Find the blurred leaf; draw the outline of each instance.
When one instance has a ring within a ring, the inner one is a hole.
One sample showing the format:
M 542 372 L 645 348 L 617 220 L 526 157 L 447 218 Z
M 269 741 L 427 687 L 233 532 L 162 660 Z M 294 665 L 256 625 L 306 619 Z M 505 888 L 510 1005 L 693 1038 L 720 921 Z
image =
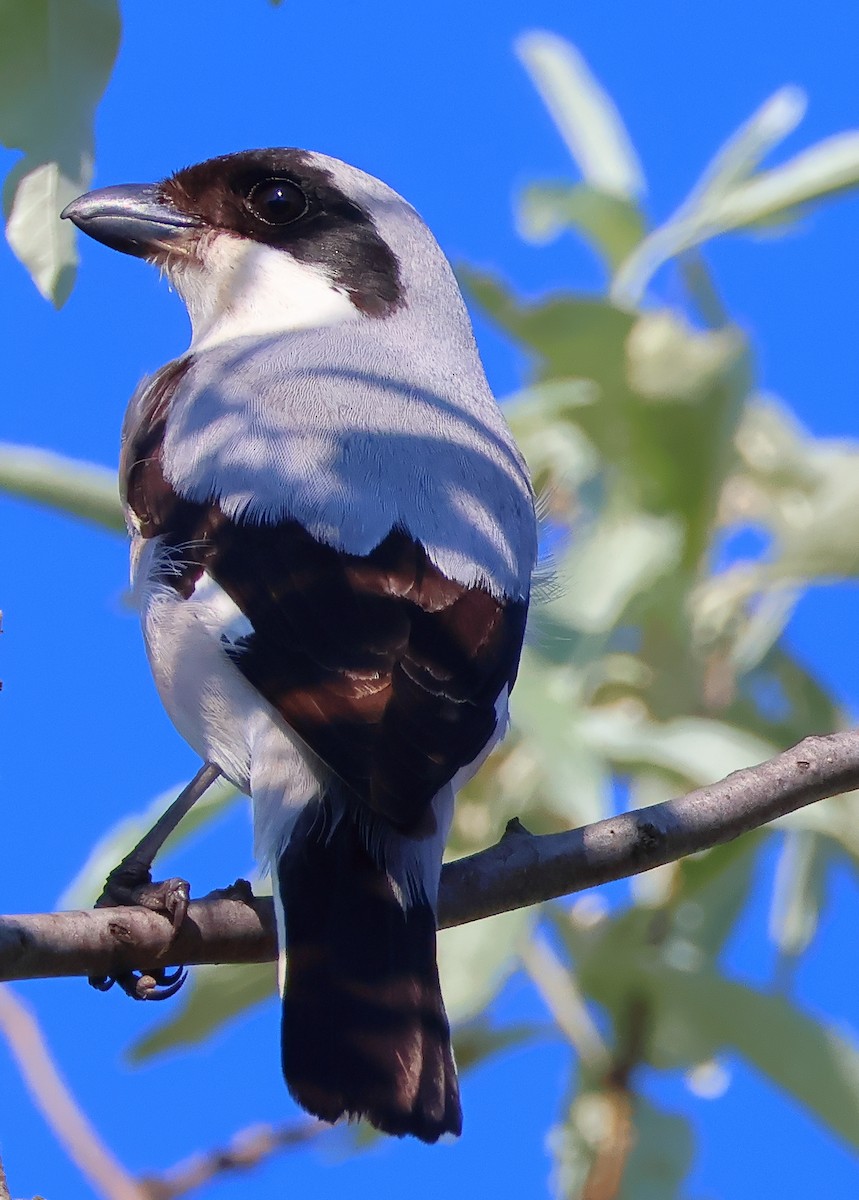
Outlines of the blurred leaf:
M 804 112 L 804 95 L 796 89 L 782 89 L 727 143 L 679 209 L 667 222 L 649 234 L 618 269 L 609 294 L 616 303 L 632 306 L 638 304 L 652 276 L 666 261 L 724 232 L 766 224 L 771 226 L 789 219 L 802 206 L 859 185 L 859 131 L 849 131 L 824 140 L 776 168 L 752 176 L 750 172 L 765 153 L 795 127 Z
M 587 1088 L 572 1100 L 565 1123 L 554 1128 L 549 1135 L 549 1145 L 555 1159 L 552 1181 L 552 1193 L 561 1200 L 580 1200 L 587 1184 L 589 1195 L 610 1195 L 618 1200 L 670 1200 L 679 1195 L 679 1189 L 691 1165 L 695 1141 L 688 1123 L 681 1117 L 663 1112 L 641 1096 L 618 1089 L 599 1090 Z M 615 1173 L 622 1168 L 622 1180 L 619 1191 L 614 1189 Z M 597 1188 L 597 1175 L 605 1186 Z
M 600 1091 L 583 1090 L 571 1103 L 564 1122 L 551 1130 L 547 1139 L 554 1161 L 551 1183 L 553 1196 L 560 1200 L 579 1200 L 600 1148 L 611 1128 L 613 1113 L 610 1099 Z
M 537 495 L 545 499 L 549 518 L 555 516 L 558 509 L 565 518 L 568 514 L 572 494 L 599 471 L 600 461 L 594 448 L 581 429 L 568 418 L 571 410 L 598 399 L 598 391 L 590 381 L 567 379 L 538 384 L 509 398 L 504 405 L 505 415 L 529 467 Z
M 817 1021 L 780 996 L 764 993 L 727 979 L 714 972 L 687 973 L 672 971 L 663 973 L 661 990 L 670 995 L 673 1003 L 691 1015 L 714 1045 L 720 1048 L 731 1047 L 855 1148 L 859 1146 L 859 1049 L 827 1023 Z
M 567 408 L 567 419 L 576 423 L 605 462 L 608 485 L 626 510 L 633 508 L 657 515 L 680 514 L 686 527 L 683 565 L 697 569 L 708 543 L 724 481 L 735 463 L 734 436 L 748 390 L 748 359 L 743 338 L 735 331 L 703 336 L 673 321 L 673 352 L 666 361 L 663 340 L 652 338 L 653 324 L 647 316 L 639 329 L 634 316 L 604 302 L 562 294 L 531 305 L 518 302 L 498 280 L 484 273 L 460 270 L 462 281 L 493 320 L 537 355 L 539 380 L 579 378 L 594 381 L 597 396 L 590 402 Z M 643 395 L 635 391 L 631 376 L 648 377 L 648 359 L 658 358 L 660 365 L 650 370 L 649 379 L 660 378 L 660 390 Z M 685 353 L 677 353 L 678 339 L 689 341 Z M 670 378 L 671 357 L 676 358 L 677 379 Z M 708 350 L 701 356 L 702 336 Z M 697 375 L 691 369 L 692 362 L 698 363 Z
M 12 250 L 27 268 L 40 292 L 59 307 L 69 294 L 77 261 L 72 225 L 59 219 L 60 209 L 87 188 L 92 175 L 94 111 L 110 76 L 119 43 L 120 23 L 116 0 L 82 0 L 72 5 L 60 0 L 2 0 L 0 7 L 0 142 L 10 148 L 24 151 L 24 158 L 12 169 L 4 188 L 4 207 L 7 217 L 7 237 Z
M 52 507 L 115 531 L 125 533 L 126 529 L 119 496 L 116 472 L 104 467 L 71 459 L 39 449 L 0 442 L 0 491 Z
M 77 268 L 76 233 L 72 222 L 62 222 L 58 216 L 66 206 L 86 189 L 92 175 L 92 158 L 87 155 L 70 179 L 57 161 L 34 163 L 34 156 L 27 156 L 12 168 L 3 184 L 3 209 L 6 220 L 6 239 L 13 252 L 25 267 L 42 296 L 59 308 L 65 303 L 72 289 Z
M 801 88 L 787 85 L 774 93 L 723 145 L 705 169 L 686 202 L 691 207 L 720 200 L 749 178 L 769 152 L 787 137 L 801 122 L 806 112 L 807 98 Z
M 829 864 L 826 846 L 822 839 L 807 831 L 794 830 L 785 834 L 778 860 L 769 916 L 769 935 L 779 952 L 781 974 L 809 947 L 817 930 L 825 898 L 826 873 Z
M 669 1200 L 680 1195 L 680 1188 L 691 1167 L 695 1148 L 695 1140 L 689 1121 L 677 1115 L 665 1112 L 637 1093 L 633 1101 L 633 1144 L 623 1177 L 623 1183 L 616 1200 Z
M 701 392 L 717 384 L 719 378 L 743 352 L 743 339 L 736 329 L 727 327 L 714 331 L 695 331 L 684 319 L 664 309 L 643 313 L 632 329 L 627 342 L 628 377 L 633 390 L 644 399 L 662 403 L 681 401 L 694 402 Z
M 831 797 L 787 815 L 779 820 L 778 827 L 786 829 L 803 831 L 829 838 L 831 843 L 845 854 L 855 873 L 859 871 L 859 792 L 849 792 L 842 795 Z
M 625 342 L 633 324 L 633 317 L 628 313 L 599 299 L 567 293 L 560 293 L 531 304 L 522 302 L 496 277 L 486 272 L 460 266 L 458 273 L 463 284 L 486 312 L 499 326 L 538 355 L 541 360 L 540 380 L 591 379 L 600 387 L 596 397 L 591 396 L 591 403 L 606 389 L 624 385 Z
M 777 747 L 783 749 L 793 745 L 807 734 L 824 733 L 848 727 L 846 716 L 838 707 L 834 699 L 811 673 L 778 644 L 771 649 L 754 669 L 739 679 L 736 696 L 724 714 L 726 720 L 740 724 L 749 730 L 767 738 Z
M 443 931 L 438 942 L 439 971 L 446 1008 L 452 1024 L 469 1020 L 483 1013 L 508 977 L 518 966 L 518 950 L 537 916 L 535 910 L 521 909 Z
M 765 553 L 739 562 L 700 586 L 695 602 L 699 627 L 717 633 L 732 623 L 750 598 L 762 591 L 787 591 L 799 584 L 859 574 L 859 552 L 849 530 L 859 497 L 859 443 L 851 440 L 824 440 L 811 438 L 782 404 L 769 396 L 749 406 L 738 429 L 736 443 L 743 467 L 729 481 L 722 499 L 722 523 L 761 528 L 773 535 Z
M 581 698 L 576 694 L 574 682 L 569 672 L 551 671 L 541 667 L 533 652 L 526 650 L 521 673 L 511 699 L 511 718 L 529 741 L 536 753 L 544 782 L 546 804 L 562 817 L 562 825 L 578 825 L 601 819 L 605 815 L 610 786 L 609 774 L 603 756 L 595 753 L 580 731 Z
M 660 768 L 671 772 L 694 786 L 702 786 L 724 777 L 733 771 L 768 759 L 776 752 L 773 745 L 744 730 L 713 719 L 690 717 L 659 723 L 650 720 L 641 712 L 631 710 L 631 706 L 615 705 L 589 710 L 582 718 L 582 727 L 590 744 L 620 768 L 643 766 Z
M 550 615 L 586 633 L 605 633 L 619 622 L 633 598 L 651 587 L 656 580 L 679 565 L 683 539 L 681 524 L 670 517 L 657 517 L 642 513 L 614 513 L 607 512 L 588 530 L 578 530 L 572 548 L 563 561 L 563 589 L 559 598 L 546 604 L 545 611 Z
M 132 1043 L 127 1053 L 130 1062 L 139 1064 L 168 1051 L 199 1044 L 237 1016 L 275 995 L 277 991 L 275 964 L 260 964 L 228 964 L 194 967 L 182 993 L 185 1000 L 178 1012 Z
M 576 962 L 577 977 L 584 993 L 602 1005 L 621 1029 L 633 999 L 644 1011 L 646 1023 L 646 1061 L 660 1069 L 688 1068 L 714 1058 L 728 1047 L 734 1049 L 853 1145 L 859 1146 L 859 1049 L 829 1025 L 815 1020 L 779 995 L 759 991 L 728 979 L 709 965 L 713 958 L 690 940 L 684 951 L 677 926 L 659 927 L 670 915 L 634 909 L 591 927 L 579 927 L 575 920 L 558 918 L 554 907 L 556 923 Z M 704 890 L 700 894 L 703 909 L 708 896 Z
M 453 1049 L 458 1072 L 463 1073 L 480 1065 L 488 1059 L 505 1050 L 522 1045 L 552 1030 L 536 1024 L 528 1023 L 493 1026 L 483 1018 L 460 1025 L 453 1030 Z
M 152 827 L 185 785 L 183 784 L 162 793 L 143 811 L 122 818 L 100 839 L 75 877 L 66 888 L 58 902 L 60 909 L 80 909 L 92 906 L 102 891 L 107 875 Z M 239 795 L 235 787 L 220 777 L 206 791 L 167 839 L 160 855 L 169 854 L 210 821 L 220 815 Z
M 516 51 L 588 184 L 595 188 L 620 197 L 631 198 L 645 189 L 643 172 L 627 131 L 613 102 L 594 77 L 580 53 L 572 44 L 549 32 L 536 31 L 520 36 L 515 45 Z
M 825 139 L 780 166 L 751 178 L 725 196 L 720 206 L 719 217 L 727 230 L 767 222 L 789 220 L 793 210 L 814 201 L 819 201 L 859 185 L 859 131 L 848 131 Z
M 690 941 L 705 960 L 716 961 L 745 909 L 754 879 L 759 849 L 765 834 L 750 833 L 700 855 L 683 858 L 677 866 L 682 879 L 676 889 L 677 897 L 671 912 L 672 937 L 678 941 Z
M 736 444 L 740 456 L 752 477 L 770 486 L 794 487 L 803 491 L 814 488 L 818 483 L 819 472 L 809 455 L 811 439 L 796 417 L 785 404 L 773 396 L 756 394 L 750 398 L 736 432 Z M 740 515 L 747 517 L 745 506 Z
M 820 471 L 815 488 L 802 493 L 795 491 L 783 493 L 770 511 L 770 521 L 777 537 L 777 548 L 774 556 L 759 569 L 766 585 L 857 576 L 859 572 L 859 549 L 850 529 L 859 501 L 859 453 L 852 445 L 820 451 L 815 457 Z
M 567 228 L 578 231 L 605 260 L 608 266 L 614 271 L 642 240 L 646 232 L 644 218 L 638 206 L 628 199 L 598 189 L 588 184 L 531 184 L 523 191 L 518 204 L 518 223 L 520 232 L 525 239 L 537 242 L 550 242 Z

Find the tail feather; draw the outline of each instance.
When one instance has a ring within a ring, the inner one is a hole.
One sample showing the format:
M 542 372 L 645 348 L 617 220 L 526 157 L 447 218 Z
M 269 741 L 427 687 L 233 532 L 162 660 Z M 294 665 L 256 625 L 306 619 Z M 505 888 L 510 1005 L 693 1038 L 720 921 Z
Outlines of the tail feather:
M 359 831 L 347 815 L 333 823 L 327 800 L 307 806 L 278 862 L 277 883 L 285 915 L 287 966 L 283 1006 L 282 1051 L 283 1070 L 290 1092 L 305 1109 L 324 1120 L 333 1122 L 342 1116 L 363 1117 L 383 1132 L 399 1136 L 410 1134 L 431 1143 L 445 1133 L 461 1133 L 459 1091 L 436 963 L 436 921 L 432 905 L 420 897 L 403 909 L 395 885 L 369 854 Z

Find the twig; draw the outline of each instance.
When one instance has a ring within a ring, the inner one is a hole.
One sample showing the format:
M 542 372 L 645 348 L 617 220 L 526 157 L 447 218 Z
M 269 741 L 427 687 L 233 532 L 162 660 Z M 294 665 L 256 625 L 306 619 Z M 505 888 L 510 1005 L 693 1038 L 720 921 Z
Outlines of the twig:
M 236 1135 L 227 1147 L 195 1155 L 162 1174 L 143 1177 L 138 1181 L 146 1200 L 174 1200 L 204 1185 L 220 1174 L 243 1171 L 252 1168 L 279 1150 L 305 1145 L 324 1132 L 330 1132 L 331 1126 L 307 1120 L 276 1126 L 265 1125 L 245 1130 Z
M 575 983 L 574 976 L 560 960 L 546 939 L 538 933 L 522 947 L 520 960 L 561 1031 L 576 1050 L 583 1064 L 595 1071 L 606 1068 L 610 1060 L 608 1049 L 589 1013 L 585 1002 Z
M 637 1135 L 634 1122 L 635 1098 L 631 1078 L 635 1070 L 643 1059 L 647 1033 L 648 1015 L 646 1004 L 639 997 L 631 997 L 626 1022 L 614 1060 L 605 1078 L 603 1096 L 608 1116 L 597 1150 L 581 1192 L 581 1200 L 616 1200 L 621 1190 Z
M 5 1037 L 33 1099 L 58 1139 L 98 1194 L 109 1200 L 147 1200 L 146 1195 L 103 1144 L 92 1126 L 81 1110 L 54 1063 L 36 1019 L 8 987 L 0 986 L 0 1031 Z
M 859 787 L 859 735 L 855 731 L 807 738 L 796 747 L 757 766 L 733 773 L 724 780 L 671 801 L 621 815 L 564 833 L 534 837 L 519 827 L 489 849 L 445 866 L 440 897 L 440 925 L 447 927 L 541 902 L 660 866 L 688 854 L 713 847 L 815 801 Z M 188 917 L 174 940 L 168 920 L 141 908 L 0 917 L 0 980 L 76 975 L 109 975 L 124 970 L 183 964 L 268 961 L 275 958 L 275 931 L 271 900 L 250 897 L 247 884 L 191 903 Z

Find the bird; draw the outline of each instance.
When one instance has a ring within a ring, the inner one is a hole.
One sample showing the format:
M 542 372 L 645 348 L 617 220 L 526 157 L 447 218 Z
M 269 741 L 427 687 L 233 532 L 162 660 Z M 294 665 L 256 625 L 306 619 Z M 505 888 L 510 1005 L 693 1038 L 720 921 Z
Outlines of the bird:
M 252 799 L 255 855 L 271 873 L 278 930 L 282 1070 L 298 1105 L 324 1122 L 363 1118 L 381 1132 L 433 1142 L 463 1127 L 459 1086 L 436 960 L 438 881 L 456 793 L 478 769 L 508 726 L 508 699 L 519 665 L 537 551 L 536 503 L 528 470 L 485 375 L 466 308 L 450 264 L 417 210 L 381 180 L 331 156 L 298 148 L 269 148 L 222 155 L 179 170 L 156 184 L 101 187 L 74 200 L 61 214 L 94 240 L 157 266 L 184 302 L 191 322 L 190 348 L 140 383 L 129 404 L 121 436 L 120 484 L 131 541 L 131 584 L 153 677 L 166 712 L 191 747 Z

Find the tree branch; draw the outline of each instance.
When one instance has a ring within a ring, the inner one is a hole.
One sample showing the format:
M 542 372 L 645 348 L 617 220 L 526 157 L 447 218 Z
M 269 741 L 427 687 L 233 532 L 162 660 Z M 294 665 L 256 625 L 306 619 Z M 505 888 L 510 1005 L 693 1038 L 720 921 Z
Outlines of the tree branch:
M 144 1194 L 144 1200 L 175 1200 L 203 1186 L 223 1174 L 236 1174 L 253 1168 L 278 1151 L 305 1146 L 322 1134 L 331 1132 L 331 1126 L 312 1120 L 303 1120 L 279 1125 L 264 1125 L 244 1130 L 235 1136 L 227 1147 L 197 1154 L 162 1174 L 142 1177 L 139 1182 Z
M 25 1004 L 8 988 L 0 987 L 0 1031 L 6 1039 L 36 1106 L 42 1113 L 58 1140 L 92 1186 L 96 1194 L 107 1200 L 147 1200 L 147 1193 L 125 1170 L 101 1140 L 68 1087 L 53 1060 L 38 1022 Z
M 757 766 L 736 772 L 724 780 L 674 800 L 600 821 L 573 831 L 534 837 L 515 820 L 496 846 L 444 866 L 440 898 L 440 925 L 446 928 L 545 901 L 644 871 L 727 841 L 808 804 L 859 787 L 859 733 L 851 731 L 807 738 L 795 747 Z M 183 964 L 269 961 L 275 957 L 275 932 L 271 900 L 251 897 L 249 885 L 243 882 L 194 902 L 174 942 L 169 921 L 146 910 L 135 908 L 0 917 L 0 980 L 79 975 L 109 975 L 124 970 Z

